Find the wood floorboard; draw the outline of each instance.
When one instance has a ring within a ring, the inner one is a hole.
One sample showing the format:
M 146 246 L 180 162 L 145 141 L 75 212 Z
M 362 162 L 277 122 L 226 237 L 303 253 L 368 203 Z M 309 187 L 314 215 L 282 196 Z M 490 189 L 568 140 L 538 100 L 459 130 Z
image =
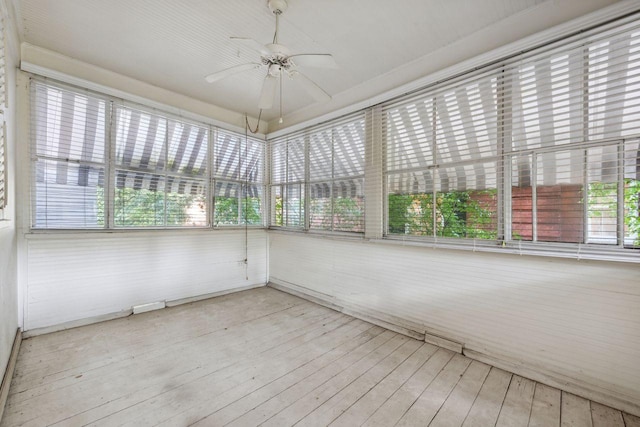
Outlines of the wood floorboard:
M 173 382 L 170 386 L 160 384 L 153 391 L 153 395 L 141 402 L 133 400 L 138 398 L 137 392 L 132 393 L 124 408 L 116 413 L 107 415 L 101 422 L 107 425 L 118 425 L 141 418 L 140 425 L 147 425 L 144 417 L 160 418 L 165 415 L 169 417 L 190 405 L 194 405 L 200 400 L 212 396 L 218 396 L 226 391 L 255 378 L 265 366 L 275 359 L 280 363 L 288 358 L 292 358 L 307 350 L 306 345 L 317 340 L 328 332 L 338 329 L 346 324 L 356 324 L 344 315 L 334 320 L 328 321 L 324 320 L 309 330 L 303 330 L 304 333 L 291 340 L 284 337 L 286 341 L 279 343 L 270 343 L 263 353 L 243 359 L 229 358 L 227 363 L 221 366 L 217 363 L 205 362 L 212 367 L 182 380 Z M 287 353 L 286 358 L 279 358 L 283 353 Z M 207 351 L 202 353 L 207 357 Z
M 477 427 L 494 426 L 496 423 L 511 380 L 512 374 L 497 368 L 493 367 L 484 382 L 481 389 L 463 423 L 463 427 Z
M 623 413 L 623 418 L 625 422 L 625 427 L 640 427 L 640 417 L 637 417 L 629 414 Z
M 541 384 L 536 384 L 529 423 L 529 427 L 558 427 L 560 424 L 561 398 L 561 394 L 560 390 Z
M 238 426 L 257 425 L 272 417 L 295 402 L 313 391 L 333 378 L 341 374 L 386 342 L 394 335 L 390 330 L 379 334 L 375 338 L 361 345 L 353 351 L 310 376 L 276 395 L 240 417 L 229 424 Z
M 599 404 L 595 402 L 591 402 L 591 407 L 592 419 L 593 427 L 625 427 L 625 424 L 622 413 L 619 411 L 603 405 Z
M 388 376 L 378 383 L 356 402 L 352 405 L 340 416 L 332 422 L 331 426 L 336 427 L 348 427 L 362 424 L 386 401 L 437 351 L 437 347 L 427 343 L 423 343 L 421 347 Z
M 283 322 L 287 322 L 286 327 L 305 325 L 316 319 L 321 320 L 336 315 L 328 311 L 301 306 L 289 309 L 287 313 L 278 312 L 278 316 L 281 320 L 272 316 L 267 316 L 256 320 L 253 324 L 229 326 L 210 334 L 195 336 L 190 339 L 183 339 L 178 342 L 168 341 L 167 346 L 155 348 L 145 352 L 141 352 L 133 350 L 125 356 L 115 356 L 110 362 L 106 363 L 101 358 L 100 362 L 74 366 L 55 375 L 51 375 L 31 381 L 25 378 L 19 379 L 21 387 L 15 387 L 16 402 L 37 396 L 78 382 L 78 375 L 82 375 L 83 380 L 96 379 L 104 375 L 111 375 L 115 371 L 122 369 L 129 370 L 134 359 L 138 362 L 168 358 L 178 353 L 183 357 L 193 351 L 212 342 L 216 342 L 220 351 L 230 351 L 235 348 L 243 352 L 246 339 L 253 339 L 264 335 L 273 336 L 287 331 L 281 331 Z
M 575 395 L 562 391 L 561 414 L 561 427 L 592 427 L 592 418 L 590 405 L 590 401 Z
M 404 426 L 429 425 L 453 389 L 458 383 L 471 363 L 471 360 L 457 353 L 442 370 L 398 422 L 397 426 Z
M 495 427 L 512 427 L 527 426 L 530 418 L 531 408 L 534 394 L 535 382 L 528 379 L 513 375 L 502 407 Z
M 458 354 L 390 331 L 271 288 L 259 288 L 161 310 L 29 338 L 22 343 L 1 427 L 30 426 L 235 426 L 395 426 L 429 425 L 433 427 L 527 426 L 640 427 L 639 418 L 470 359 Z

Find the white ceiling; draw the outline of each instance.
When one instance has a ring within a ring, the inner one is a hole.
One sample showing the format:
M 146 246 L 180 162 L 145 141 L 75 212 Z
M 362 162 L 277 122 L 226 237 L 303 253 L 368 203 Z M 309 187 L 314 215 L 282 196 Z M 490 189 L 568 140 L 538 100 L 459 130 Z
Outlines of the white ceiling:
M 145 0 L 16 0 L 16 7 L 21 20 L 23 41 L 179 93 L 238 112 L 257 116 L 257 103 L 264 71 L 260 69 L 243 73 L 211 84 L 205 82 L 204 75 L 235 65 L 258 60 L 258 54 L 229 40 L 230 36 L 251 37 L 265 44 L 272 40 L 275 21 L 264 0 Z M 340 67 L 336 70 L 304 69 L 305 73 L 333 96 L 348 92 L 368 81 L 388 75 L 403 66 L 508 18 L 552 0 L 289 0 L 289 8 L 281 19 L 279 41 L 295 52 L 332 53 Z M 311 106 L 315 101 L 292 81 L 284 81 L 284 116 Z M 263 119 L 272 120 L 278 116 L 278 108 L 263 112 Z

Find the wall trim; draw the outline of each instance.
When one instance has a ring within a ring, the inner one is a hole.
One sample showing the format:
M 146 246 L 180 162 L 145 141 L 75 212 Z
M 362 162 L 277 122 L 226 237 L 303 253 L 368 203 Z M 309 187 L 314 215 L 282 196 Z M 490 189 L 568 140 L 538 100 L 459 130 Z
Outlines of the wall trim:
M 23 338 L 20 328 L 18 328 L 14 340 L 10 356 L 6 367 L 4 376 L 0 385 L 0 421 L 1 421 L 9 393 L 9 391 L 15 369 L 20 346 Z
M 421 341 L 423 341 L 449 349 L 458 353 L 462 353 L 463 344 L 457 342 L 443 337 L 432 331 L 427 332 L 424 327 L 413 322 L 360 306 L 343 302 L 330 295 L 317 292 L 312 290 L 283 280 L 271 277 L 267 286 L 299 297 L 345 314 L 368 322 Z
M 31 329 L 23 332 L 23 338 L 29 338 L 37 336 L 56 332 L 102 322 L 113 320 L 120 318 L 127 317 L 133 314 L 133 308 L 129 308 L 120 311 L 71 321 L 49 326 Z M 233 293 L 240 292 L 255 288 L 266 286 L 265 282 L 250 285 L 189 297 L 179 299 L 169 300 L 165 302 L 165 308 L 181 305 L 221 296 Z
M 531 367 L 509 357 L 490 351 L 484 352 L 470 348 L 445 332 L 435 331 L 409 321 L 380 313 L 375 313 L 362 307 L 354 308 L 330 295 L 319 293 L 301 286 L 275 278 L 270 278 L 268 286 L 299 297 L 396 332 L 423 341 L 460 353 L 470 358 L 538 382 L 626 412 L 636 416 L 640 416 L 640 403 L 631 401 L 621 395 L 617 395 L 608 390 L 602 389 L 592 384 L 563 375 L 540 366 Z
M 133 314 L 133 309 L 126 309 L 121 311 L 75 320 L 70 321 L 48 326 L 23 331 L 23 338 L 29 338 L 41 335 L 57 332 L 107 321 L 125 317 Z
M 266 283 L 257 283 L 241 287 L 209 293 L 196 296 L 166 301 L 166 307 L 172 307 L 184 304 L 187 304 L 203 300 L 222 296 L 226 295 L 245 291 L 266 286 Z

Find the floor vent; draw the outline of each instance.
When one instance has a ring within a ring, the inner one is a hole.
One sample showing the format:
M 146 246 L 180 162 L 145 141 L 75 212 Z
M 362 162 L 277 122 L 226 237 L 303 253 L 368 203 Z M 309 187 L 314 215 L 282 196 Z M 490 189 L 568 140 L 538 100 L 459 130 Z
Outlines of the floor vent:
M 159 302 L 155 302 L 134 306 L 133 307 L 133 314 L 138 314 L 151 311 L 165 308 L 165 301 L 157 301 Z

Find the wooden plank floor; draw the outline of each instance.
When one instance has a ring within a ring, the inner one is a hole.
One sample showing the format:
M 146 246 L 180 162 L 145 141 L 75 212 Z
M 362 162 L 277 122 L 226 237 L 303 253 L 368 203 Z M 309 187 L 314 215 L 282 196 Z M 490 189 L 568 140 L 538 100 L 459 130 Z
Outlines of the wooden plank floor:
M 640 426 L 638 418 L 472 360 L 461 355 L 398 334 L 270 288 L 261 288 L 208 300 L 28 339 L 23 342 L 1 426 L 143 426 L 152 425 L 175 426 L 191 425 L 204 426 L 327 426 L 525 426 Z

